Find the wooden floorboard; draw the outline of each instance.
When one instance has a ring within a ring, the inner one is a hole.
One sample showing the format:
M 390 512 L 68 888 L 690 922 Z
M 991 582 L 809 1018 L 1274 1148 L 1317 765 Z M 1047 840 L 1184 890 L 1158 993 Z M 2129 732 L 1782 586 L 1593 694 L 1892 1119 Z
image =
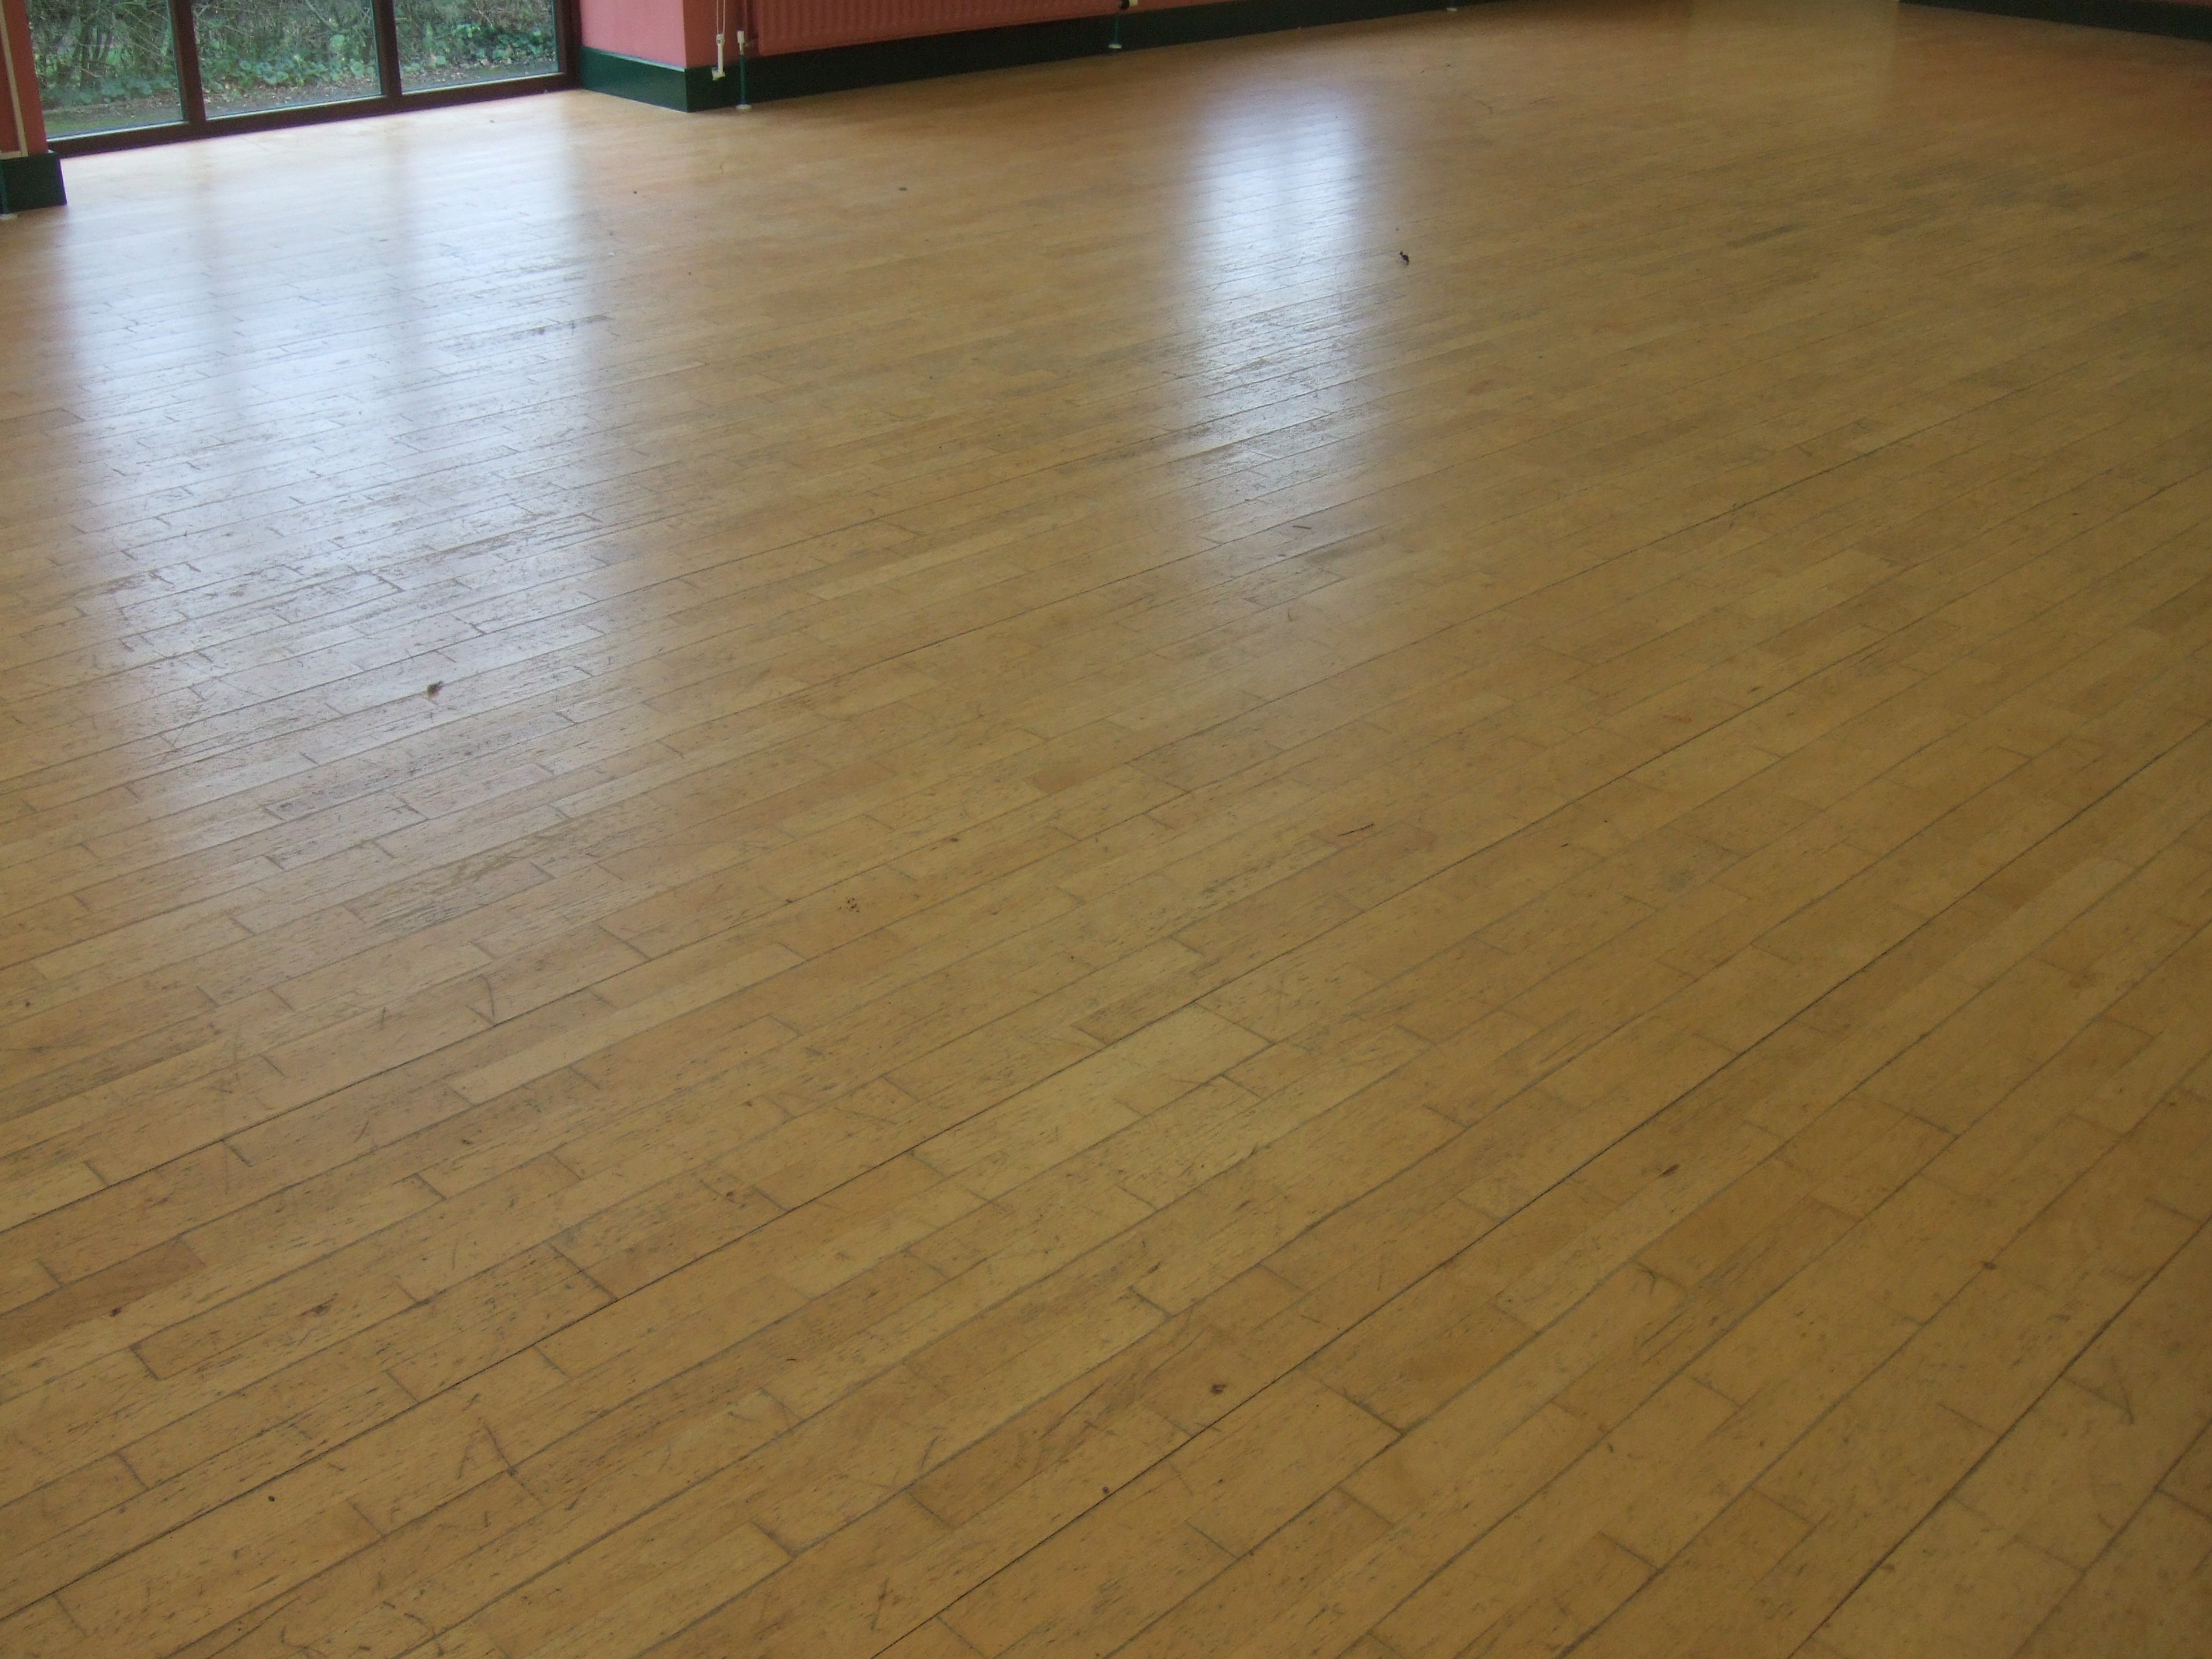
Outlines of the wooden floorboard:
M 1428 1659 L 2203 1656 L 2212 1620 L 2212 52 L 2199 45 L 1857 0 L 1516 0 L 1454 12 L 683 117 L 580 93 L 72 161 L 70 206 L 0 228 L 0 1654 L 387 1659 Z

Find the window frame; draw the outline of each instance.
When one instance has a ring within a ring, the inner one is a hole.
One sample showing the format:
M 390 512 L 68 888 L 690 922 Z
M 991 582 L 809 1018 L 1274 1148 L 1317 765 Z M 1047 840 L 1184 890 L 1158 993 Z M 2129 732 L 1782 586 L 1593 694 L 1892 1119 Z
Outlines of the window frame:
M 191 0 L 167 0 L 183 120 L 49 138 L 49 149 L 65 158 L 240 133 L 248 133 L 520 96 L 573 88 L 579 83 L 579 0 L 553 0 L 557 70 L 554 72 L 408 92 L 401 87 L 396 0 L 371 0 L 375 28 L 380 91 L 374 95 L 229 115 L 207 116 Z

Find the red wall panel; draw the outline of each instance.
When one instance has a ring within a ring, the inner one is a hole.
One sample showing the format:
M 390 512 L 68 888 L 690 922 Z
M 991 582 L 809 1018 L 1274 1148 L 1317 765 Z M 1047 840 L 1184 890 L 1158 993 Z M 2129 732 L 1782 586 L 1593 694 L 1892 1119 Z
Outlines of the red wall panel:
M 0 0 L 0 156 L 44 151 L 46 142 L 38 90 L 33 73 L 25 0 Z
M 1119 9 L 1117 0 L 750 0 L 757 52 L 768 55 L 925 35 L 1112 13 Z
M 579 0 L 580 44 L 594 49 L 681 67 L 703 59 L 696 55 L 690 18 L 691 6 L 659 0 Z M 711 57 L 711 22 L 707 27 Z

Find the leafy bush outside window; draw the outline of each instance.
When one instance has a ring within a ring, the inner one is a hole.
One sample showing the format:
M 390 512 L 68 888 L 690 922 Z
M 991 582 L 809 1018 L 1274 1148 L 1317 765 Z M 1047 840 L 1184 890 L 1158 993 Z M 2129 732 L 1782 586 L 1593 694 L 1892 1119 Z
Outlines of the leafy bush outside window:
M 211 116 L 375 96 L 380 92 L 373 0 L 197 0 L 192 13 L 205 107 Z M 29 0 L 34 58 L 50 131 L 58 136 L 175 122 L 182 117 L 167 0 Z M 401 85 L 409 90 L 556 72 L 556 43 L 551 0 L 397 0 Z
M 179 101 L 167 6 L 160 0 L 29 0 L 34 65 L 49 132 L 56 136 L 111 127 L 142 125 L 179 119 Z

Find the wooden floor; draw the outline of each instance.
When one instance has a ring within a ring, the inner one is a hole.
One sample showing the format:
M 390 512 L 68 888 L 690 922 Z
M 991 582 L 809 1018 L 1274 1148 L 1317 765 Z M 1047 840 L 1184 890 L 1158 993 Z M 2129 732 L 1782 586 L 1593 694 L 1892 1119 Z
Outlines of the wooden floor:
M 2212 1648 L 2212 47 L 1856 0 L 1514 0 L 1511 4 L 687 118 L 581 94 L 70 162 L 71 208 L 0 225 L 0 1654 L 520 1659 L 1096 1659 L 2206 1655 Z

